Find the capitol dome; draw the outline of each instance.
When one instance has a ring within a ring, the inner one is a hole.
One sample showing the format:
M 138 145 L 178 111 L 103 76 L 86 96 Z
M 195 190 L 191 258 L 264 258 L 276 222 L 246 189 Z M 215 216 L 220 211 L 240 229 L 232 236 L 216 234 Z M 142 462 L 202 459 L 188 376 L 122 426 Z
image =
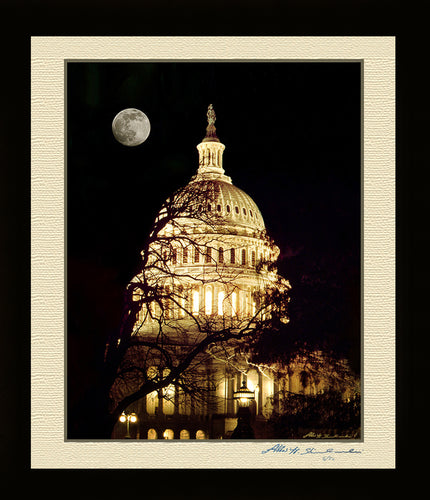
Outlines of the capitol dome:
M 190 189 L 197 194 L 196 198 L 196 202 L 201 211 L 212 212 L 218 217 L 219 224 L 228 227 L 232 226 L 254 232 L 260 232 L 265 230 L 264 220 L 260 211 L 256 204 L 250 196 L 241 189 L 233 185 L 231 181 L 223 179 L 227 176 L 221 175 L 219 179 L 215 178 L 205 178 L 203 174 L 199 174 L 183 189 Z
M 196 175 L 165 202 L 156 220 L 147 245 L 142 252 L 142 269 L 130 282 L 129 319 L 133 326 L 131 348 L 123 362 L 124 368 L 111 392 L 112 398 L 126 397 L 138 384 L 152 382 L 152 392 L 142 392 L 132 409 L 139 417 L 140 433 L 149 439 L 202 439 L 231 437 L 237 421 L 236 395 L 245 384 L 254 395 L 252 410 L 255 416 L 255 426 L 260 425 L 261 436 L 265 436 L 267 419 L 279 408 L 278 393 L 316 394 L 328 388 L 332 382 L 312 366 L 305 384 L 302 375 L 309 365 L 308 360 L 299 358 L 282 367 L 270 363 L 259 366 L 252 358 L 253 343 L 262 332 L 281 322 L 289 322 L 287 310 L 289 282 L 277 273 L 276 265 L 279 249 L 267 234 L 261 212 L 250 196 L 234 185 L 222 168 L 222 154 L 225 148 L 216 135 L 214 125 L 215 115 L 210 105 L 205 139 L 198 146 L 199 165 Z M 169 383 L 157 386 L 158 381 L 169 378 Z
M 231 178 L 225 174 L 222 164 L 222 157 L 225 146 L 221 143 L 216 135 L 214 125 L 210 115 L 211 106 L 208 113 L 208 125 L 205 138 L 197 147 L 199 154 L 199 167 L 197 172 L 186 186 L 180 189 L 172 198 L 173 205 L 177 199 L 178 205 L 184 200 L 184 195 L 193 199 L 192 203 L 197 212 L 202 213 L 202 222 L 206 218 L 211 220 L 212 225 L 216 220 L 217 232 L 221 234 L 239 234 L 244 236 L 265 237 L 265 225 L 263 217 L 258 207 L 252 198 L 245 192 L 233 184 Z M 159 214 L 159 218 L 163 217 L 163 209 Z

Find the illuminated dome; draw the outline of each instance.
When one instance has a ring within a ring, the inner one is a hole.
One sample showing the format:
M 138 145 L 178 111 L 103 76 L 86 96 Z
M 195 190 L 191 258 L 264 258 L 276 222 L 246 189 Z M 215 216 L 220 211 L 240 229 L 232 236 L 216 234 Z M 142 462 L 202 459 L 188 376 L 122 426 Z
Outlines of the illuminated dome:
M 221 217 L 220 221 L 227 226 L 233 225 L 238 228 L 242 227 L 256 231 L 263 231 L 265 227 L 264 221 L 260 211 L 255 203 L 249 195 L 239 188 L 235 186 L 230 182 L 219 179 L 206 179 L 201 175 L 197 175 L 195 179 L 188 185 L 199 192 L 198 201 L 203 211 L 215 211 L 216 215 Z M 206 202 L 209 198 L 210 202 Z
M 153 439 L 162 436 L 167 439 L 230 437 L 236 422 L 235 399 L 246 381 L 248 395 L 254 393 L 253 410 L 256 416 L 254 424 L 266 429 L 266 421 L 277 408 L 277 394 L 281 391 L 300 394 L 315 394 L 332 386 L 332 370 L 329 378 L 312 367 L 306 387 L 301 374 L 310 367 L 308 359 L 297 358 L 286 366 L 254 364 L 251 358 L 253 343 L 262 331 L 271 326 L 270 320 L 274 311 L 282 323 L 288 322 L 286 294 L 291 287 L 288 281 L 278 274 L 276 265 L 279 249 L 267 234 L 261 212 L 250 196 L 234 185 L 222 168 L 222 155 L 225 147 L 215 134 L 215 113 L 210 105 L 208 111 L 208 124 L 205 137 L 197 147 L 199 154 L 199 165 L 196 175 L 164 203 L 149 237 L 149 243 L 142 252 L 142 268 L 130 283 L 129 320 L 133 322 L 131 347 L 124 362 L 124 369 L 111 392 L 112 399 L 125 398 L 143 380 L 154 382 L 153 392 L 145 393 L 131 410 L 138 414 L 141 436 Z M 171 378 L 169 385 L 157 387 L 158 380 L 164 380 L 180 367 L 175 379 Z
M 199 167 L 196 175 L 192 177 L 190 183 L 183 188 L 182 192 L 191 192 L 195 198 L 195 205 L 202 212 L 206 212 L 217 219 L 219 233 L 236 231 L 236 235 L 240 233 L 255 236 L 265 231 L 264 220 L 260 211 L 253 199 L 241 189 L 233 185 L 231 178 L 225 175 L 222 165 L 222 155 L 225 148 L 216 135 L 214 124 L 215 116 L 211 105 L 208 111 L 208 125 L 205 138 L 197 147 L 199 154 Z

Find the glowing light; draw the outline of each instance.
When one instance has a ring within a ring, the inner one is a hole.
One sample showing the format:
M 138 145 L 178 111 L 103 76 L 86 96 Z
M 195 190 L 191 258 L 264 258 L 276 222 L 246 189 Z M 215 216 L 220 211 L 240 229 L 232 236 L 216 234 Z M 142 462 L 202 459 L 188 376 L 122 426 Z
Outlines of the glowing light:
M 221 290 L 218 294 L 218 315 L 222 316 L 223 314 L 223 304 L 225 296 L 225 293 L 222 291 Z
M 256 389 L 255 385 L 254 384 L 249 378 L 248 376 L 247 381 L 247 386 L 250 391 L 254 392 Z
M 130 422 L 134 423 L 137 422 L 137 416 L 135 414 L 131 414 L 133 415 L 130 415 Z
M 174 431 L 171 429 L 166 429 L 163 434 L 164 439 L 174 439 Z
M 180 439 L 190 439 L 190 434 L 188 430 L 184 429 L 180 431 Z
M 150 430 L 149 428 L 147 435 L 149 440 L 150 439 L 157 439 L 157 433 L 155 429 L 151 428 Z
M 199 310 L 199 292 L 197 291 L 193 291 L 193 306 L 192 310 L 193 314 L 198 314 Z
M 212 291 L 210 290 L 206 290 L 205 297 L 205 311 L 206 315 L 208 315 L 212 314 Z
M 198 430 L 196 433 L 196 438 L 197 440 L 202 439 L 206 439 L 206 436 L 204 431 L 202 430 Z
M 120 422 L 122 423 L 126 422 L 126 416 L 124 412 L 123 412 L 119 418 Z

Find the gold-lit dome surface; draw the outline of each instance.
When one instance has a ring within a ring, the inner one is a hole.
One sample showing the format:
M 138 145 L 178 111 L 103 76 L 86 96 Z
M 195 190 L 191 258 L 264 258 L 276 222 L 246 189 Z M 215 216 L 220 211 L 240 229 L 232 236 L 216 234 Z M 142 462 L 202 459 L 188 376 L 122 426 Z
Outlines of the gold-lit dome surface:
M 189 184 L 198 194 L 198 201 L 195 202 L 201 204 L 202 210 L 212 212 L 228 225 L 233 225 L 241 227 L 245 227 L 262 232 L 265 228 L 264 221 L 260 211 L 253 199 L 245 192 L 231 183 L 216 179 L 207 179 L 205 180 L 197 180 Z

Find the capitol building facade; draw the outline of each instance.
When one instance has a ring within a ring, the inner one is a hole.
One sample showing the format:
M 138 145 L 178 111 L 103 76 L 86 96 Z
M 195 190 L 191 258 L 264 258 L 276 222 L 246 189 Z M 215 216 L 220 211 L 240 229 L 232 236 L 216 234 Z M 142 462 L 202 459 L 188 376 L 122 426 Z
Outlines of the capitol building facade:
M 287 311 L 290 283 L 278 274 L 276 267 L 279 249 L 266 232 L 263 216 L 253 199 L 234 184 L 223 168 L 224 146 L 217 137 L 215 126 L 215 113 L 210 105 L 205 139 L 197 146 L 199 161 L 197 172 L 186 186 L 177 191 L 162 207 L 149 237 L 147 249 L 142 252 L 142 271 L 130 282 L 137 311 L 133 319 L 133 339 L 135 343 L 121 367 L 118 379 L 112 390 L 112 397 L 118 400 L 133 391 L 135 386 L 151 380 L 158 380 L 177 370 L 178 374 L 169 385 L 145 395 L 126 409 L 136 415 L 136 423 L 132 426 L 131 437 L 142 439 L 229 439 L 237 425 L 238 403 L 233 396 L 244 384 L 254 397 L 250 405 L 251 421 L 256 439 L 267 437 L 267 421 L 274 412 L 279 411 L 284 394 L 318 394 L 337 384 L 347 383 L 336 378 L 335 368 L 329 373 L 318 373 L 314 369 L 306 379 L 301 375 L 308 360 L 298 357 L 286 365 L 254 362 L 253 351 L 255 336 L 270 323 L 274 316 L 284 324 L 289 322 Z M 125 426 L 117 424 L 112 438 L 124 438 Z

